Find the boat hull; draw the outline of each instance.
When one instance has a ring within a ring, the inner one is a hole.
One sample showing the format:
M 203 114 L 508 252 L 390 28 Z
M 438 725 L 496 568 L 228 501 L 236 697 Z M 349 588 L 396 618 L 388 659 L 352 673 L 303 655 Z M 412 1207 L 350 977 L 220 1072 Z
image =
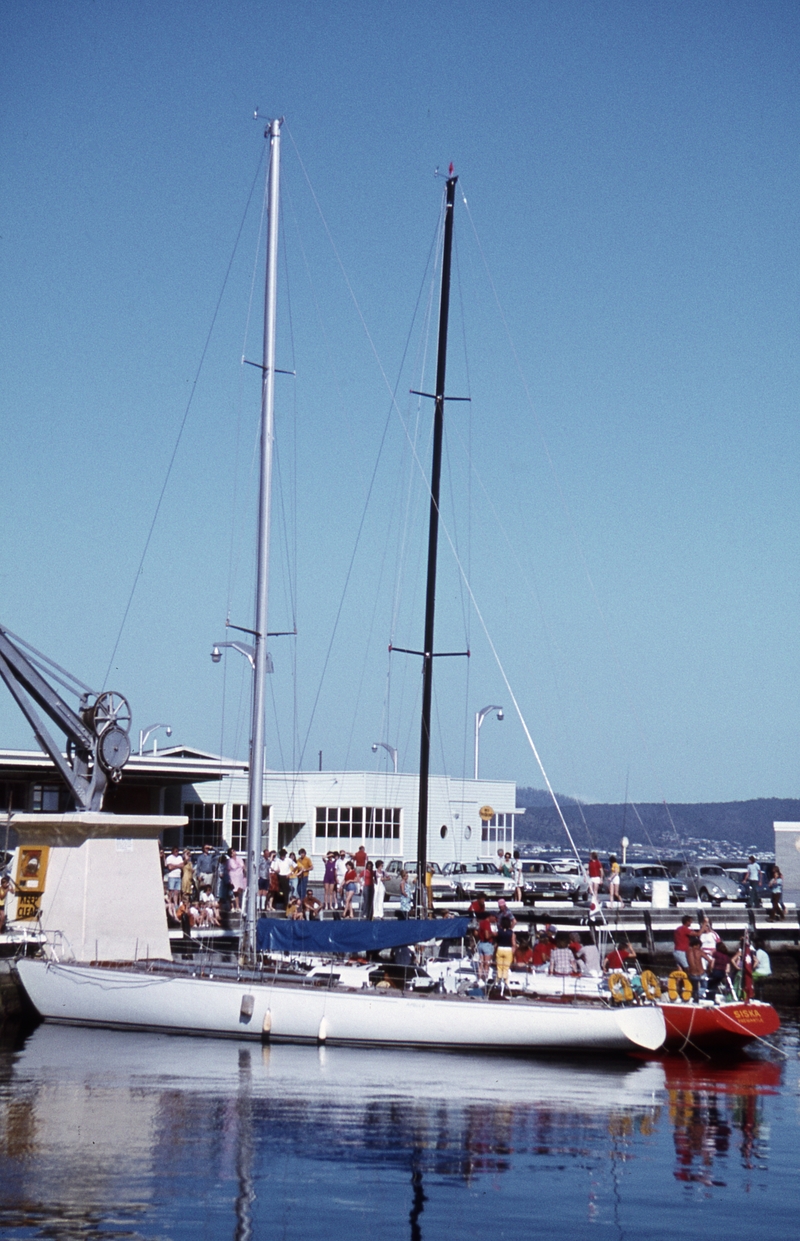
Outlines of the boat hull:
M 604 1051 L 658 1050 L 663 1044 L 666 1030 L 660 1007 L 606 1008 L 596 1004 L 561 1006 L 527 1000 L 501 1002 L 442 995 L 420 997 L 400 993 L 352 992 L 279 983 L 173 976 L 163 973 L 66 964 L 31 959 L 18 962 L 18 974 L 31 1003 L 45 1020 L 97 1027 L 277 1041 L 492 1051 L 567 1050 Z
M 690 1051 L 693 1047 L 704 1050 L 733 1050 L 755 1039 L 766 1038 L 779 1028 L 780 1020 L 774 1008 L 769 1004 L 753 1001 L 714 1005 L 667 1003 L 662 1005 L 666 1026 L 665 1049 L 670 1050 Z

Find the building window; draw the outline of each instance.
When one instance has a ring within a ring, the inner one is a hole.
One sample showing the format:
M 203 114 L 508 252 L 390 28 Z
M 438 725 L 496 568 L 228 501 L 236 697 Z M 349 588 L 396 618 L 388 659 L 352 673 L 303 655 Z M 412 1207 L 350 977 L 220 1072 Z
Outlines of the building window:
M 395 852 L 394 844 L 396 840 L 398 851 L 400 842 L 401 808 L 369 807 L 316 807 L 315 837 L 317 841 L 325 840 L 356 841 L 361 844 L 362 840 L 388 842 L 382 845 L 382 852 Z
M 224 808 L 223 804 L 203 803 L 185 803 L 183 810 L 189 821 L 184 831 L 183 843 L 185 848 L 199 848 L 206 844 L 218 847 L 223 843 L 223 818 Z
M 493 816 L 488 823 L 482 824 L 481 836 L 482 842 L 489 843 L 512 844 L 514 837 L 514 815 L 510 813 L 500 813 Z
M 37 784 L 33 786 L 32 803 L 32 809 L 34 813 L 58 813 L 60 808 L 61 785 L 41 785 Z
M 247 841 L 247 833 L 249 808 L 248 804 L 232 804 L 231 834 L 231 847 L 238 852 L 246 851 Z M 264 830 L 269 818 L 270 806 L 262 806 L 262 841 L 264 836 Z

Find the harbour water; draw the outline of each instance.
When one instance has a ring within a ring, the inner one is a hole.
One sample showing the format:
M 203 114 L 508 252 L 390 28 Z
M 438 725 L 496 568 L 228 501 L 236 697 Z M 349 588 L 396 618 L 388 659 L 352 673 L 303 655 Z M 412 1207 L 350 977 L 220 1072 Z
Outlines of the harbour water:
M 558 1238 L 589 1235 L 599 1238 L 746 1238 L 794 1235 L 800 1202 L 800 1013 L 787 1009 L 773 1045 L 720 1065 L 681 1059 L 588 1059 L 492 1057 L 281 1046 L 40 1026 L 23 1040 L 0 1045 L 0 1237 L 5 1238 L 249 1238 L 323 1239 Z

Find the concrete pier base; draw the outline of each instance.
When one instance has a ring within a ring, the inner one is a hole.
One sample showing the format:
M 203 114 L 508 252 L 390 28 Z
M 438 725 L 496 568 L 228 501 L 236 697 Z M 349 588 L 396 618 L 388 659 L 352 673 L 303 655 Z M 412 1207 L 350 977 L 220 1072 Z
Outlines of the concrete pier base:
M 80 961 L 118 961 L 170 957 L 158 839 L 164 830 L 185 825 L 184 817 L 76 813 L 68 814 L 15 814 L 11 823 L 19 838 L 16 908 L 11 910 L 11 918 L 37 920 L 60 957 Z

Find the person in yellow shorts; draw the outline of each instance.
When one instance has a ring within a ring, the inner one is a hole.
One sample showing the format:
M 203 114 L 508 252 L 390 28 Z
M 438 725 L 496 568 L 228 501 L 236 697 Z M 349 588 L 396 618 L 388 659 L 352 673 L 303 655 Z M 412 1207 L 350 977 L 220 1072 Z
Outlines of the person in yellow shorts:
M 509 971 L 516 946 L 516 937 L 514 931 L 516 921 L 508 909 L 505 900 L 501 899 L 498 903 L 497 930 L 495 940 L 496 947 L 495 952 L 496 977 L 498 982 L 506 984 L 509 978 Z

